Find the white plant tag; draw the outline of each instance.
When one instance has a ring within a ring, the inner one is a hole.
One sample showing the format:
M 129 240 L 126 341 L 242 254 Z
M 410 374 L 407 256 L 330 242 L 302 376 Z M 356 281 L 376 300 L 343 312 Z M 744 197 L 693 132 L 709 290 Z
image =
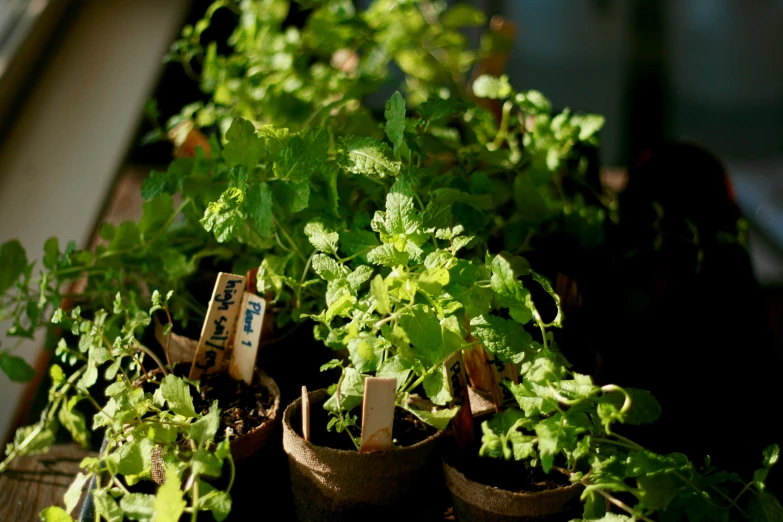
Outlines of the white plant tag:
M 199 379 L 203 373 L 213 373 L 221 371 L 224 354 L 233 333 L 245 286 L 245 277 L 222 272 L 218 275 L 203 326 L 196 354 L 189 375 L 190 379 Z
M 396 396 L 397 378 L 392 378 L 367 377 L 364 386 L 361 441 L 360 453 L 392 449 L 392 431 Z
M 240 310 L 236 325 L 236 333 L 233 345 L 233 352 L 229 367 L 229 374 L 232 378 L 245 381 L 248 385 L 252 383 L 266 306 L 265 300 L 249 292 L 245 292 L 242 298 Z

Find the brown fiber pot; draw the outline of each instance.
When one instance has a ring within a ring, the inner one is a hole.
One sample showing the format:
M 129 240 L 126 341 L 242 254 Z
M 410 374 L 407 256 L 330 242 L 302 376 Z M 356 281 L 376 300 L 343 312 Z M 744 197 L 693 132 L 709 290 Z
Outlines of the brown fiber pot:
M 260 425 L 252 429 L 248 432 L 232 440 L 230 446 L 232 455 L 235 461 L 244 459 L 254 454 L 267 445 L 270 441 L 279 440 L 280 423 L 281 413 L 281 405 L 280 392 L 275 381 L 261 370 L 256 368 L 256 377 L 262 386 L 268 391 L 269 397 L 273 399 L 273 404 L 269 411 L 269 417 Z
M 580 498 L 583 486 L 578 483 L 551 490 L 537 492 L 523 493 L 514 492 L 482 484 L 471 480 L 444 460 L 443 465 L 447 486 L 451 494 L 456 520 L 462 522 L 565 522 L 581 517 L 582 509 Z
M 423 520 L 430 513 L 443 482 L 440 467 L 440 448 L 445 432 L 441 431 L 414 445 L 382 452 L 364 453 L 319 446 L 304 440 L 298 428 L 301 424 L 301 397 L 287 407 L 283 416 L 283 448 L 288 457 L 289 467 L 297 519 L 303 521 Z M 320 408 L 329 396 L 324 389 L 309 393 L 312 410 Z

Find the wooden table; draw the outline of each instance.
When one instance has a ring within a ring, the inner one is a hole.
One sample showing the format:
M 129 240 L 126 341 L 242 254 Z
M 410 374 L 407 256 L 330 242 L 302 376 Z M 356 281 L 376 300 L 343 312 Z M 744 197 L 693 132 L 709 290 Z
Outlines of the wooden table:
M 75 444 L 60 444 L 55 446 L 46 454 L 22 457 L 15 459 L 8 470 L 0 476 L 0 520 L 11 522 L 28 522 L 39 521 L 39 513 L 47 507 L 54 505 L 64 507 L 63 496 L 79 470 L 79 464 L 84 457 L 96 455 Z

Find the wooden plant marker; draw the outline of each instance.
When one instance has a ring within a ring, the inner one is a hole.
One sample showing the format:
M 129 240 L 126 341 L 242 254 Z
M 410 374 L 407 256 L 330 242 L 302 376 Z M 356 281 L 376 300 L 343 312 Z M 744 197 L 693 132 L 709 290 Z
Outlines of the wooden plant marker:
M 218 275 L 203 326 L 196 354 L 189 375 L 189 379 L 199 379 L 203 373 L 213 373 L 221 371 L 224 354 L 234 329 L 244 290 L 245 278 L 246 277 L 222 272 Z
M 459 448 L 466 449 L 474 438 L 474 426 L 471 407 L 469 398 L 466 372 L 462 353 L 458 350 L 444 362 L 443 370 L 447 386 L 452 396 L 452 400 L 449 404 L 450 407 L 459 406 L 460 410 L 451 422 L 455 440 Z
M 392 431 L 394 416 L 397 382 L 397 378 L 390 378 L 368 377 L 365 381 L 363 404 L 362 425 L 360 453 L 388 450 L 392 449 Z
M 519 369 L 516 364 L 502 361 L 496 357 L 490 356 L 487 361 L 493 371 L 494 385 L 491 391 L 494 404 L 497 411 L 513 406 L 517 405 L 517 401 L 509 388 L 503 384 L 503 380 L 509 380 L 515 384 L 519 384 Z
M 306 386 L 302 386 L 302 393 L 301 397 L 302 409 L 302 431 L 303 437 L 306 441 L 310 441 L 310 403 L 308 391 Z
M 245 292 L 242 297 L 240 311 L 237 321 L 236 333 L 233 348 L 233 352 L 229 367 L 229 374 L 232 378 L 245 381 L 248 385 L 252 383 L 266 306 L 265 300 L 249 292 Z

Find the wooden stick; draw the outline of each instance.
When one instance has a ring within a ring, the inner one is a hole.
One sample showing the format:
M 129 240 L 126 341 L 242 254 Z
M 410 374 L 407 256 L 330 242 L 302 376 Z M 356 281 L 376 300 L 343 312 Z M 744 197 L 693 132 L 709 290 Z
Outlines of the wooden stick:
M 389 450 L 393 448 L 392 439 L 392 431 L 393 425 L 397 382 L 396 378 L 390 378 L 368 377 L 365 381 L 363 404 L 362 427 L 360 453 Z
M 224 354 L 236 323 L 236 317 L 239 310 L 244 289 L 246 277 L 222 272 L 218 275 L 203 326 L 196 353 L 189 375 L 190 379 L 199 379 L 203 373 L 213 373 L 221 371 Z
M 303 437 L 306 441 L 310 441 L 310 403 L 308 391 L 306 386 L 302 386 L 302 429 Z
M 463 357 L 461 352 L 457 351 L 444 362 L 443 370 L 447 386 L 452 396 L 452 400 L 449 404 L 450 407 L 459 406 L 460 410 L 452 421 L 451 425 L 454 433 L 455 442 L 460 449 L 466 449 L 474 439 L 474 425 L 468 393 L 467 379 Z
M 266 306 L 265 300 L 249 292 L 245 292 L 243 296 L 239 315 L 237 321 L 237 326 L 233 352 L 229 367 L 229 375 L 235 379 L 242 380 L 251 386 L 255 367 Z

